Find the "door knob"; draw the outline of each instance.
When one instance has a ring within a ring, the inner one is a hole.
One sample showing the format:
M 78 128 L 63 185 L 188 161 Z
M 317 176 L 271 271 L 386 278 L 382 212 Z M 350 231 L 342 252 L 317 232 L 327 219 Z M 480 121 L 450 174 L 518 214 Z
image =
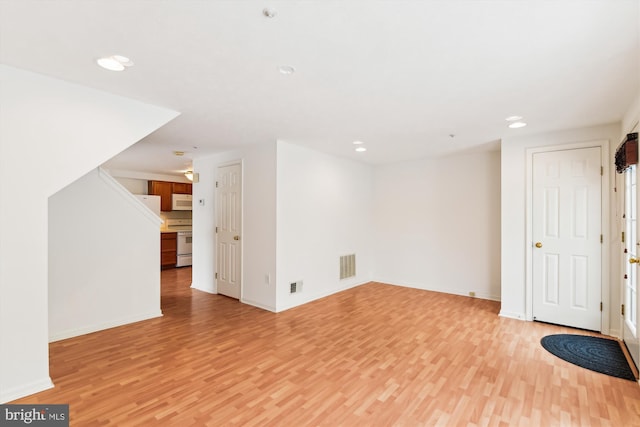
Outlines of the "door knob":
M 240 239 L 240 238 L 237 234 L 233 239 L 237 241 Z
M 541 248 L 543 246 L 541 242 L 536 242 L 535 245 L 536 248 Z
M 633 258 L 629 258 L 629 263 L 631 264 L 640 263 L 640 259 Z

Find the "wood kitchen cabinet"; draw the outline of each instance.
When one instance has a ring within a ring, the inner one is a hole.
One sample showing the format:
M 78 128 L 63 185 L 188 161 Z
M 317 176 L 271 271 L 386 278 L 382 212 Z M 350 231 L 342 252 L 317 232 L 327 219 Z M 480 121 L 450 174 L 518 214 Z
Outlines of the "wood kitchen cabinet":
M 148 194 L 153 195 L 157 195 L 161 197 L 161 211 L 172 211 L 172 195 L 173 191 L 171 182 L 159 181 L 148 181 Z
M 192 184 L 188 183 L 172 183 L 172 190 L 174 194 L 192 194 Z
M 162 181 L 148 181 L 148 194 L 153 195 L 157 195 L 161 197 L 161 211 L 172 211 L 172 194 L 192 194 L 192 184 L 188 183 L 181 183 Z
M 172 268 L 176 266 L 177 260 L 177 232 L 165 232 L 161 234 L 161 268 Z

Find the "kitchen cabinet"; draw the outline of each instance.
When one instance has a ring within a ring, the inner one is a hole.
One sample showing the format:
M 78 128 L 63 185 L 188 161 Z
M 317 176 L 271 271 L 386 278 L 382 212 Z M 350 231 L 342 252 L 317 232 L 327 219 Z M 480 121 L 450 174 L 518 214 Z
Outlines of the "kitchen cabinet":
M 161 197 L 161 211 L 172 211 L 172 198 L 171 198 L 173 191 L 171 182 L 159 181 L 149 181 L 148 186 L 148 194 L 153 195 L 157 195 Z
M 192 194 L 192 184 L 188 183 L 181 183 L 162 181 L 148 181 L 148 194 L 153 195 L 157 195 L 161 197 L 161 211 L 172 211 L 172 194 Z
M 192 184 L 188 183 L 172 183 L 172 190 L 174 194 L 192 194 Z
M 177 232 L 165 232 L 161 234 L 161 268 L 172 268 L 176 266 L 177 260 Z

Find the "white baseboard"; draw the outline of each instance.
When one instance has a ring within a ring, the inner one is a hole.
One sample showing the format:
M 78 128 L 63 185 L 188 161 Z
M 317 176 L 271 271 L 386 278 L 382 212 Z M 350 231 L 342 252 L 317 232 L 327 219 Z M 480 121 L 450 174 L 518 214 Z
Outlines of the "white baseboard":
M 512 319 L 521 320 L 525 320 L 525 315 L 522 313 L 510 312 L 506 312 L 502 310 L 501 310 L 499 314 L 500 317 L 510 318 Z
M 391 285 L 411 288 L 454 295 L 470 297 L 469 293 L 470 291 L 465 290 L 430 286 L 420 283 L 414 283 L 383 279 L 372 279 L 372 281 Z M 500 296 L 492 295 L 477 291 L 473 291 L 475 294 L 474 298 L 489 300 L 498 302 L 502 301 Z
M 129 324 L 162 316 L 162 312 L 159 310 L 151 313 L 146 313 L 113 320 L 112 321 L 95 324 L 73 329 L 58 332 L 50 335 L 49 342 L 53 342 L 78 336 L 99 331 Z
M 214 289 L 210 287 L 206 288 L 200 287 L 196 285 L 192 282 L 191 286 L 189 286 L 193 289 L 201 291 L 206 293 L 213 294 L 217 294 L 217 293 Z
M 284 304 L 280 307 L 277 307 L 276 312 L 280 312 L 296 307 L 301 306 L 308 303 L 340 292 L 360 286 L 372 282 L 368 279 L 362 282 L 355 282 L 350 284 L 311 295 L 309 297 Z
M 245 304 L 249 305 L 268 311 L 275 313 L 276 311 L 275 307 L 265 305 L 261 303 L 246 299 L 242 298 L 240 301 Z
M 8 388 L 10 389 L 3 388 L 0 392 L 0 404 L 2 404 L 27 396 L 49 389 L 55 387 L 49 376 L 46 378 L 16 387 Z
M 603 333 L 604 335 L 608 335 L 609 336 L 614 337 L 618 339 L 622 339 L 622 335 L 620 330 L 618 329 L 614 329 L 610 328 L 607 334 L 604 333 L 604 330 Z

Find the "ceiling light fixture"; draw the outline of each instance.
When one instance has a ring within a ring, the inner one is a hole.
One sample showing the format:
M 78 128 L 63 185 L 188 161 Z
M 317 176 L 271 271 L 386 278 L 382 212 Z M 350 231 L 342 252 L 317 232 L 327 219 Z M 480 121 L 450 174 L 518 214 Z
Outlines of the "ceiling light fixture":
M 184 172 L 185 177 L 191 181 L 195 183 L 198 183 L 199 181 L 199 174 L 194 172 L 190 170 L 188 170 Z
M 357 140 L 352 142 L 354 143 L 352 144 L 356 145 L 360 145 L 365 144 L 361 141 Z
M 522 116 L 512 115 L 514 116 L 510 116 L 504 119 L 507 121 L 512 122 L 518 121 L 523 119 L 523 117 Z
M 518 121 L 517 121 L 508 125 L 509 128 L 514 129 L 521 128 L 527 126 L 527 123 Z
M 130 59 L 124 56 L 120 55 L 113 55 L 108 57 L 103 57 L 96 60 L 97 64 L 103 68 L 112 71 L 122 71 L 129 67 L 133 66 L 134 64 Z
M 355 148 L 355 151 L 358 152 L 364 152 L 368 150 L 364 147 L 360 147 L 362 146 Z
M 274 9 L 266 8 L 262 10 L 262 13 L 263 15 L 268 18 L 274 18 L 277 14 L 277 13 Z
M 286 75 L 290 75 L 294 73 L 295 72 L 295 68 L 291 66 L 287 65 L 282 65 L 278 67 L 278 70 L 281 74 Z

